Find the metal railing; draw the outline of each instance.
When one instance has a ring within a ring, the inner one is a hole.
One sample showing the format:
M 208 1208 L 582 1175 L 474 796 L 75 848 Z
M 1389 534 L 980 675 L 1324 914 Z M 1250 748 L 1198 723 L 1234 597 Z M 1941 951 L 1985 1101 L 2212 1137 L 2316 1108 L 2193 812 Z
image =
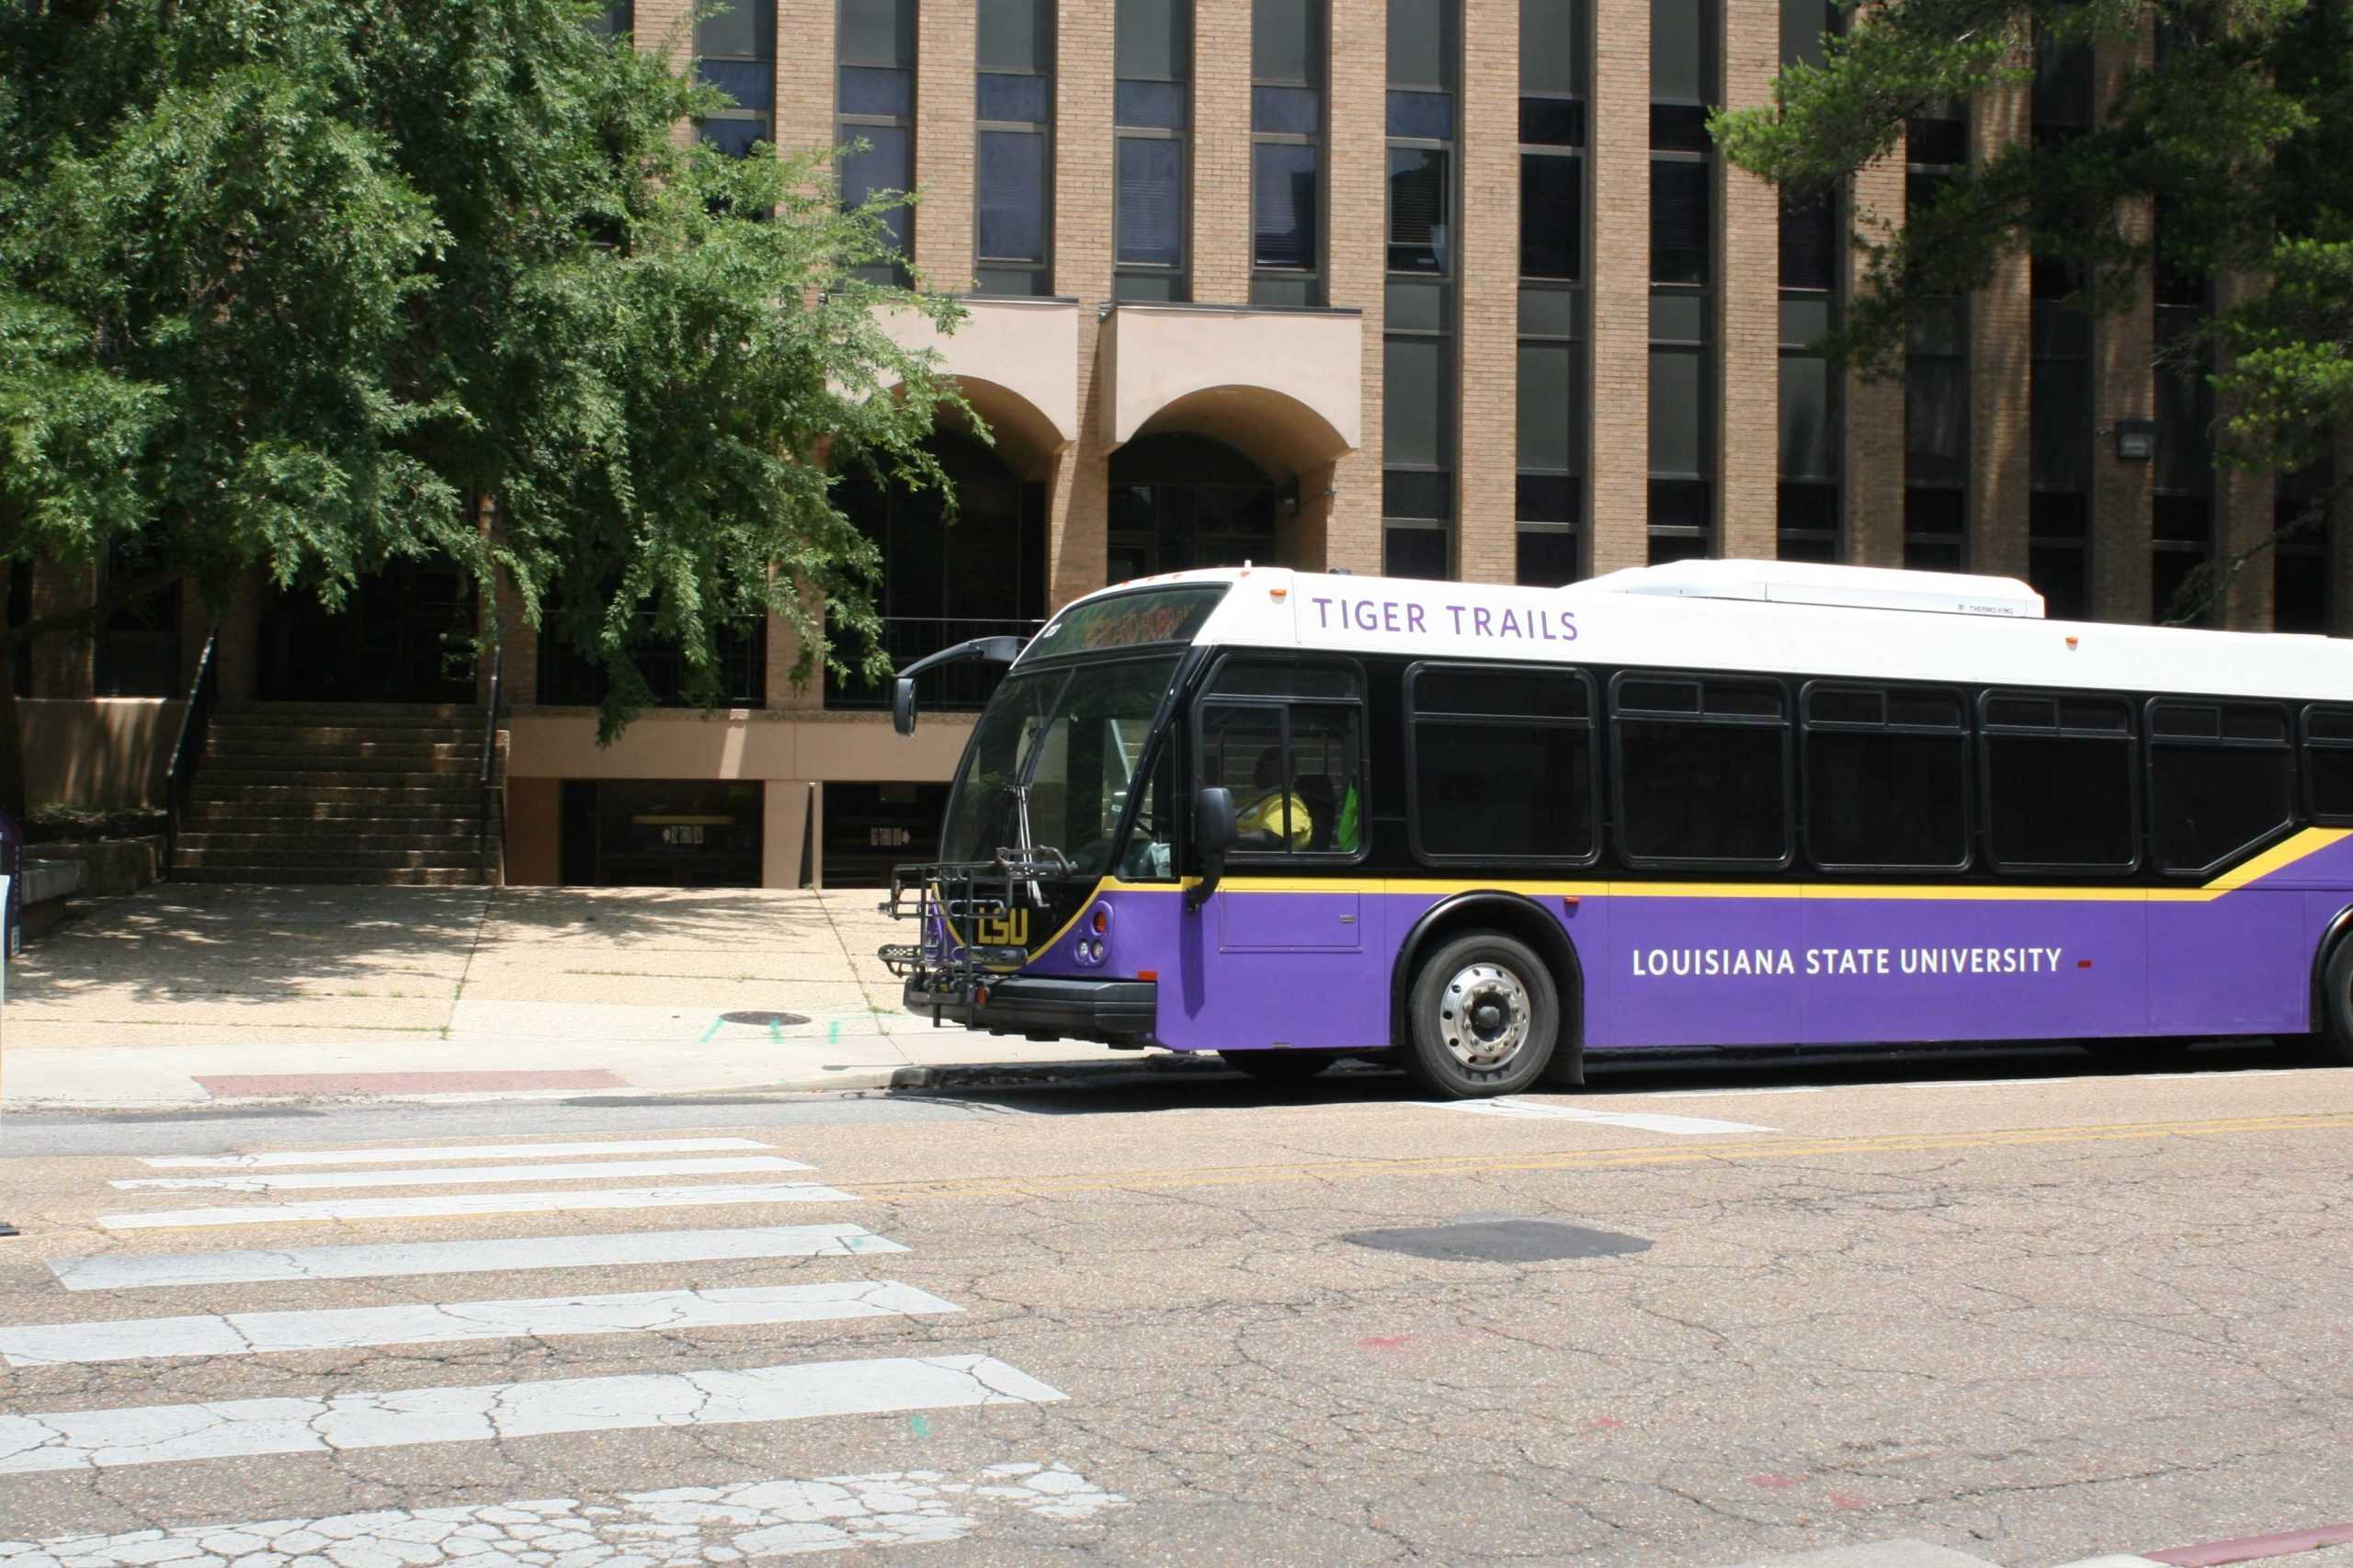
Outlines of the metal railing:
M 972 639 L 1011 634 L 1028 640 L 1042 629 L 1043 620 L 1026 619 L 967 619 L 894 617 L 883 619 L 881 643 L 894 669 L 902 669 L 914 661 Z M 924 711 L 975 711 L 983 707 L 1006 672 L 1006 665 L 975 659 L 945 666 L 917 677 L 918 700 Z M 891 702 L 891 683 L 840 682 L 829 674 L 825 682 L 824 707 L 835 710 L 888 710 Z
M 483 756 L 480 778 L 480 804 L 477 830 L 477 860 L 483 885 L 493 885 L 488 836 L 494 811 L 504 809 L 497 768 L 497 723 L 503 699 L 503 642 L 494 623 L 492 653 L 483 733 Z
M 166 815 L 165 864 L 168 868 L 175 858 L 197 765 L 201 759 L 209 733 L 209 726 L 219 695 L 218 659 L 219 622 L 210 627 L 190 685 L 168 765 L 165 782 Z

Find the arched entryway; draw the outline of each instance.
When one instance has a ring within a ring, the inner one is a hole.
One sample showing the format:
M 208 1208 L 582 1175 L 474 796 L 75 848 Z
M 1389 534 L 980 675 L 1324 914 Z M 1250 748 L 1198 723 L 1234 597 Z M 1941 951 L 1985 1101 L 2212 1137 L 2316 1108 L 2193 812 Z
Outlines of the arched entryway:
M 1188 432 L 1142 436 L 1117 449 L 1109 459 L 1108 580 L 1114 583 L 1163 573 L 1212 566 L 1278 563 L 1282 558 L 1279 539 L 1284 500 L 1278 482 L 1241 449 L 1211 437 Z

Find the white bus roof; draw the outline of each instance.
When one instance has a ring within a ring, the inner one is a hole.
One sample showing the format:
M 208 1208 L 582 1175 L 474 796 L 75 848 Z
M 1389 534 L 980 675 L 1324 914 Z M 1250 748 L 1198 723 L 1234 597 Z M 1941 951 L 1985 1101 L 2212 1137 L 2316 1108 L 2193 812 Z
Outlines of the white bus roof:
M 1152 585 L 1224 582 L 1234 587 L 1198 633 L 1200 644 L 1802 675 L 1870 679 L 2353 701 L 2353 642 L 2313 636 L 2231 632 L 2044 619 L 2041 597 L 2016 579 L 1793 562 L 1709 560 L 1621 570 L 1555 589 L 1304 573 L 1286 568 L 1249 567 L 1176 573 L 1117 585 L 1089 598 Z

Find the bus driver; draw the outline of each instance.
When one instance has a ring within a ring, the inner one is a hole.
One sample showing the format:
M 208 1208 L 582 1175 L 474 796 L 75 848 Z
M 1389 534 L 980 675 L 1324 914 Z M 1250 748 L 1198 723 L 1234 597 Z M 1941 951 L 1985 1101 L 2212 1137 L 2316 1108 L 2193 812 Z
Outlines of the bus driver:
M 1306 849 L 1313 837 L 1313 818 L 1297 794 L 1284 787 L 1284 761 L 1280 746 L 1268 746 L 1259 755 L 1254 772 L 1255 797 L 1236 814 L 1236 825 L 1241 841 L 1257 847 L 1276 848 Z M 1288 832 L 1283 817 L 1288 809 Z

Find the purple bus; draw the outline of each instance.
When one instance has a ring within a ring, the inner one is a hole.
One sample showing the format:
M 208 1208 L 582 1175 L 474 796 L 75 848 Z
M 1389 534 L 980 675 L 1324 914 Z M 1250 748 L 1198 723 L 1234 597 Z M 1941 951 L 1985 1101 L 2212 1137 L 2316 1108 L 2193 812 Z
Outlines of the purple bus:
M 2322 639 L 2050 621 L 2034 592 L 2011 580 L 1777 562 L 1697 561 L 1624 571 L 1556 590 L 1245 569 L 1177 574 L 1108 589 L 1066 606 L 1029 644 L 990 639 L 912 665 L 896 686 L 895 722 L 911 732 L 920 669 L 954 657 L 1011 661 L 962 755 L 935 863 L 898 869 L 889 908 L 915 921 L 915 941 L 884 949 L 912 1011 L 995 1033 L 1209 1051 L 1261 1078 L 1303 1079 L 1342 1056 L 1385 1053 L 1438 1095 L 1471 1097 L 1580 1082 L 1589 1051 L 2062 1039 L 2154 1057 L 2193 1037 L 2306 1036 L 2332 1061 L 2353 1053 L 2353 648 Z

